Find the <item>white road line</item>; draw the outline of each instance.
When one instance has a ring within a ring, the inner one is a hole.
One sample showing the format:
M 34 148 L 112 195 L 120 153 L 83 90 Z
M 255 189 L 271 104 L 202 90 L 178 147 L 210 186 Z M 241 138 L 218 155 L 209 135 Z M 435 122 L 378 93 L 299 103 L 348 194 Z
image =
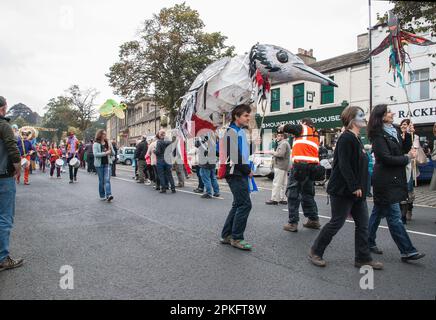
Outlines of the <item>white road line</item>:
M 178 189 L 177 188 L 177 192 L 185 193 L 194 195 L 199 196 L 200 196 L 201 198 L 202 194 L 199 194 L 192 192 L 184 190 Z M 127 182 L 137 184 L 135 183 L 137 182 L 126 179 L 115 177 L 112 178 L 115 179 Z M 215 197 L 212 199 L 221 200 L 225 200 L 224 198 L 220 197 Z M 226 193 L 228 193 L 227 191 Z
M 409 233 L 412 234 L 421 235 L 425 236 L 432 237 L 436 238 L 436 234 L 432 234 L 415 231 L 409 230 L 405 230 Z M 320 218 L 329 219 L 331 219 L 331 217 L 319 215 Z M 379 228 L 385 229 L 389 230 L 389 228 L 385 226 L 379 226 Z M 348 220 L 347 218 L 346 222 L 355 224 L 353 220 Z M 286 209 L 282 209 L 282 211 L 287 212 L 289 211 Z M 301 211 L 300 214 L 303 214 Z

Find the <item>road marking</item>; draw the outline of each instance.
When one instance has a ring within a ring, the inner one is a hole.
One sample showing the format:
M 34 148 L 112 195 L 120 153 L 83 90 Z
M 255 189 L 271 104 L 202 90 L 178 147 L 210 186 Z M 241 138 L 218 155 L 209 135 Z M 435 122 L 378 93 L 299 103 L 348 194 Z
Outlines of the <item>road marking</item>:
M 202 197 L 202 194 L 198 194 L 190 191 L 185 190 L 177 189 L 177 193 L 178 192 L 184 193 L 191 194 Z M 112 178 L 114 179 L 121 180 L 126 182 L 133 183 L 140 185 L 140 184 L 130 180 L 122 178 L 114 177 Z M 221 200 L 225 200 L 224 198 L 220 197 L 215 197 L 212 199 Z M 223 191 L 226 193 L 229 193 L 227 192 Z
M 436 234 L 432 234 L 415 231 L 409 230 L 406 229 L 407 232 L 411 234 L 421 235 L 425 236 L 432 237 L 436 238 Z M 331 217 L 319 215 L 320 218 L 329 219 L 331 219 Z M 386 226 L 379 226 L 379 228 L 385 229 L 389 230 L 390 229 Z M 347 219 L 346 222 L 355 224 L 354 223 L 354 221 L 352 220 Z M 286 209 L 282 209 L 282 211 L 287 212 L 289 211 Z M 300 214 L 303 214 L 303 212 L 300 212 Z

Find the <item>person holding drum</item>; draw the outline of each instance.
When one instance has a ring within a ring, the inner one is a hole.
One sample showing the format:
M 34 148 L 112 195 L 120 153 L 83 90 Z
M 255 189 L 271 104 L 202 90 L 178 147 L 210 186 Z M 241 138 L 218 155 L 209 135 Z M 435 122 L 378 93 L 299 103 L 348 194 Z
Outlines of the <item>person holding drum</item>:
M 31 161 L 31 155 L 34 153 L 32 144 L 30 140 L 29 141 L 29 136 L 31 136 L 32 132 L 22 131 L 20 136 L 18 138 L 17 145 L 20 153 L 21 159 L 21 164 L 23 168 L 24 172 L 24 185 L 29 185 L 29 177 Z M 16 181 L 18 185 L 20 182 L 21 172 L 17 172 Z
M 79 140 L 77 139 L 73 130 L 70 130 L 66 145 L 67 161 L 69 168 L 70 184 L 77 182 L 77 173 L 80 166 L 80 162 L 78 158 L 77 157 L 79 149 Z
M 56 143 L 52 143 L 50 148 L 48 152 L 49 153 L 50 165 L 50 177 L 52 178 L 54 174 L 55 168 L 57 173 L 57 178 L 60 179 L 61 177 L 61 168 L 63 165 L 63 160 L 61 159 L 62 155 L 62 151 L 58 148 Z

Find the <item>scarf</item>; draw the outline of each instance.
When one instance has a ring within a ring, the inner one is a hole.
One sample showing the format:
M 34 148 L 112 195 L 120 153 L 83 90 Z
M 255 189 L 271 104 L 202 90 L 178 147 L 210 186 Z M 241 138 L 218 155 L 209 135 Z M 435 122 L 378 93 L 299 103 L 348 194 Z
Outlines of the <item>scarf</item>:
M 391 124 L 384 124 L 383 129 L 385 132 L 391 136 L 396 139 L 397 142 L 399 142 L 398 133 L 395 127 Z
M 237 133 L 238 137 L 238 149 L 241 154 L 242 158 L 242 164 L 249 164 L 250 167 L 252 171 L 255 171 L 256 169 L 254 165 L 253 161 L 250 160 L 250 150 L 248 142 L 246 135 L 245 130 L 239 127 L 234 123 L 230 124 L 230 128 L 234 129 Z M 257 192 L 258 190 L 254 177 L 250 178 L 248 178 L 249 180 L 249 189 L 250 193 L 253 192 Z

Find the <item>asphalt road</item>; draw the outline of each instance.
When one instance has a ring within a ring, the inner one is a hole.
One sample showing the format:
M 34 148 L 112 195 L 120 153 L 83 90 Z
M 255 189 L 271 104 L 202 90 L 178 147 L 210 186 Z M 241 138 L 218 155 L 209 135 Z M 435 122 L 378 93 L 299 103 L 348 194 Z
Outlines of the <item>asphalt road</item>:
M 18 185 L 15 225 L 11 242 L 13 254 L 24 257 L 27 263 L 21 268 L 0 273 L 0 299 L 292 299 L 436 299 L 436 209 L 421 207 L 415 210 L 415 221 L 409 225 L 411 239 L 419 250 L 426 253 L 427 257 L 419 262 L 406 264 L 400 262 L 399 253 L 387 230 L 382 228 L 378 231 L 378 244 L 386 253 L 377 258 L 385 264 L 385 270 L 374 273 L 374 290 L 362 290 L 359 285 L 362 275 L 354 266 L 354 224 L 348 222 L 335 238 L 325 255 L 329 267 L 320 269 L 308 263 L 307 253 L 319 231 L 301 229 L 299 233 L 293 234 L 283 231 L 282 227 L 287 221 L 285 207 L 266 207 L 263 202 L 270 197 L 270 191 L 266 188 L 253 195 L 253 207 L 246 233 L 246 239 L 255 245 L 255 250 L 249 254 L 218 243 L 219 235 L 231 203 L 231 195 L 223 182 L 222 199 L 204 200 L 191 192 L 196 181 L 188 180 L 189 185 L 176 194 L 160 195 L 150 187 L 134 183 L 130 168 L 120 166 L 117 178 L 111 182 L 115 199 L 112 205 L 98 200 L 97 176 L 80 171 L 78 184 L 69 185 L 66 173 L 61 180 L 53 180 L 38 172 L 30 177 L 31 186 Z M 74 273 L 74 290 L 64 290 L 60 288 L 61 266 L 72 266 Z M 330 212 L 326 197 L 320 196 L 317 200 L 323 225 L 327 222 Z

